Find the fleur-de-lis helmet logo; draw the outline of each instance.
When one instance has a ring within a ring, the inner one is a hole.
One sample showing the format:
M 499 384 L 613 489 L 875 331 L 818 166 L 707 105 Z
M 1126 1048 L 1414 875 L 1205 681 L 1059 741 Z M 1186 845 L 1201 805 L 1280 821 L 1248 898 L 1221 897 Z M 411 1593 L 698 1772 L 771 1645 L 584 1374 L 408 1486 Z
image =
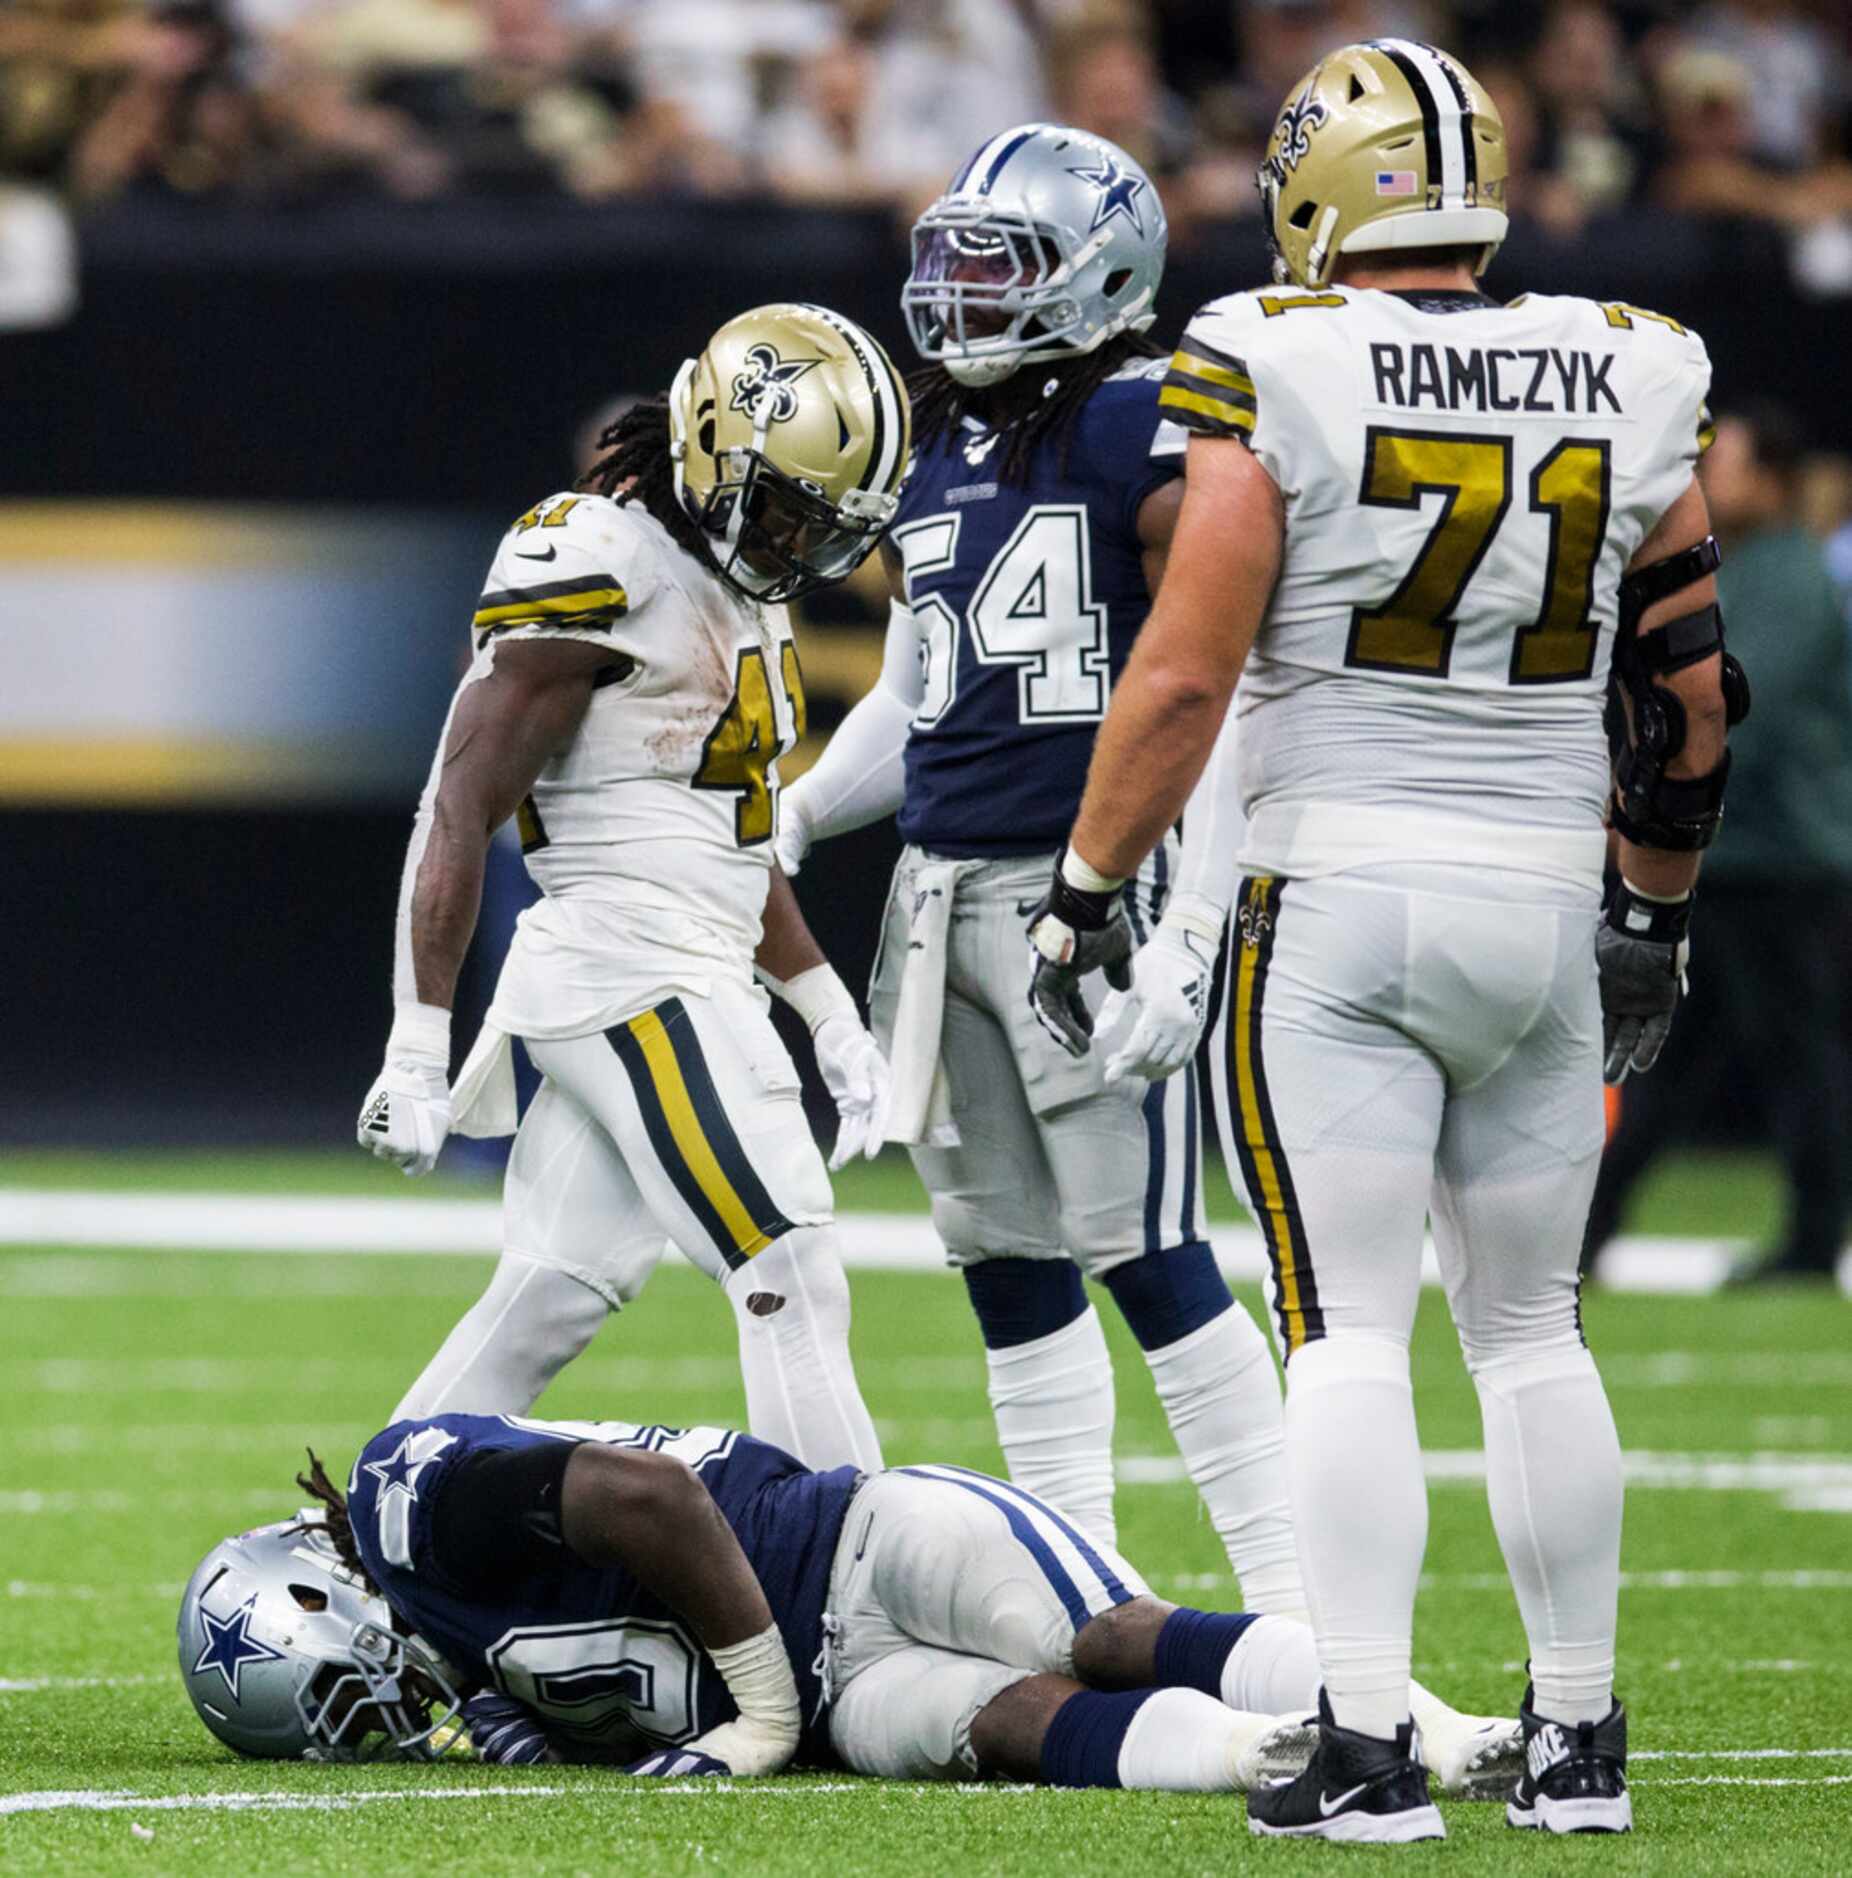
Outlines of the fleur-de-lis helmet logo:
M 1275 159 L 1280 171 L 1292 171 L 1309 153 L 1309 141 L 1311 132 L 1327 123 L 1329 112 L 1323 100 L 1315 96 L 1309 86 L 1298 98 L 1288 102 L 1282 111 L 1277 128 L 1279 144 Z
M 768 424 L 786 421 L 795 416 L 799 407 L 795 382 L 824 361 L 819 358 L 783 359 L 772 344 L 761 342 L 750 346 L 745 352 L 746 368 L 732 378 L 730 409 L 756 415 L 761 400 L 768 391 L 772 394 L 765 420 Z

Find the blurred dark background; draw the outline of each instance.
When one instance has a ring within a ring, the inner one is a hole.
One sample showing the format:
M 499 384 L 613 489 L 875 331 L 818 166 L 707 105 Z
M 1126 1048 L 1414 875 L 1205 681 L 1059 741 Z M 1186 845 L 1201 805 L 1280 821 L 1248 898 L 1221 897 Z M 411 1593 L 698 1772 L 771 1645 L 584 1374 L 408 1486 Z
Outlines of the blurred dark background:
M 759 300 L 813 298 L 863 321 L 907 362 L 896 306 L 910 220 L 971 146 L 1003 123 L 1054 114 L 1129 146 L 1161 181 L 1174 232 L 1157 333 L 1171 337 L 1201 301 L 1266 277 L 1251 171 L 1284 88 L 1329 46 L 1387 31 L 1437 39 L 1464 55 L 1498 99 L 1512 137 L 1514 230 L 1488 285 L 1632 301 L 1696 325 L 1711 347 L 1718 414 L 1754 397 L 1786 400 L 1807 426 L 1793 509 L 1851 581 L 1852 169 L 1846 166 L 1848 9 L 1775 0 L 1554 6 L 992 0 L 183 0 L 15 0 L 0 16 L 0 974 L 0 1142 L 344 1139 L 388 1024 L 392 910 L 411 809 L 462 653 L 464 622 L 498 530 L 540 495 L 568 484 L 612 399 L 661 387 L 715 323 Z M 894 840 L 879 828 L 822 850 L 799 885 L 813 924 L 852 984 L 865 978 Z M 816 603 L 801 628 L 816 734 L 824 737 L 878 666 L 878 597 L 866 586 Z

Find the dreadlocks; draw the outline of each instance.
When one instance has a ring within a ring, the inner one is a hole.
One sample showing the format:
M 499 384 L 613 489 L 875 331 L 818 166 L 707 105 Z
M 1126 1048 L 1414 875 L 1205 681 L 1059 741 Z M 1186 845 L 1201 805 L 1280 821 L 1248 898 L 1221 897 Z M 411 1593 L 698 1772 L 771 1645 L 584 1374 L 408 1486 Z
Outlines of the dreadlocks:
M 1167 350 L 1142 334 L 1124 333 L 1074 361 L 1051 365 L 1039 399 L 1006 426 L 1006 445 L 996 471 L 999 482 L 1018 485 L 1026 481 L 1034 454 L 1045 439 L 1055 439 L 1060 467 L 1065 473 L 1075 419 L 1098 386 L 1130 360 L 1165 357 Z M 915 373 L 907 381 L 912 404 L 914 448 L 920 449 L 954 431 L 965 415 L 988 416 L 988 400 L 1015 383 L 1014 378 L 1000 387 L 977 390 L 960 384 L 941 365 L 931 365 Z M 1029 364 L 1020 368 L 1021 379 L 1031 383 L 1038 368 Z
M 700 531 L 679 503 L 674 490 L 667 395 L 659 393 L 628 408 L 596 440 L 600 455 L 576 486 L 584 491 L 609 497 L 621 504 L 636 501 L 668 531 L 679 547 L 702 561 L 710 558 Z
M 323 1506 L 325 1518 L 320 1522 L 343 1565 L 370 1590 L 374 1589 L 358 1550 L 348 1513 L 345 1497 L 329 1478 L 320 1459 L 309 1448 L 310 1473 L 296 1475 L 297 1485 Z

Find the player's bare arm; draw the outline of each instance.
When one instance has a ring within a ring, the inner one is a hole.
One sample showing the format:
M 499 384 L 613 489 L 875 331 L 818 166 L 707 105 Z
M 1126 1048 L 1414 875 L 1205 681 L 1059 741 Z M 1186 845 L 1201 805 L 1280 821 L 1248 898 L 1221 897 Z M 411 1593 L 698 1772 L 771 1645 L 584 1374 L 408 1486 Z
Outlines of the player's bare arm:
M 710 1655 L 759 1636 L 773 1624 L 773 1615 L 757 1577 L 738 1540 L 698 1476 L 682 1460 L 661 1453 L 586 1442 L 575 1446 L 566 1465 L 560 1491 L 560 1530 L 566 1546 L 588 1566 L 624 1569 L 685 1619 Z
M 1222 439 L 1191 439 L 1188 467 L 1162 585 L 1102 725 L 1069 849 L 1098 874 L 1119 880 L 1130 875 L 1180 813 L 1213 747 L 1240 671 L 1265 612 L 1278 570 L 1283 536 L 1283 505 L 1278 487 L 1245 445 Z M 1168 491 L 1147 499 L 1147 510 Z
M 1185 485 L 1181 478 L 1173 478 L 1149 494 L 1140 505 L 1136 519 L 1136 527 L 1146 585 L 1153 597 L 1159 592 L 1183 504 Z
M 755 965 L 770 978 L 787 983 L 816 968 L 828 969 L 826 957 L 811 932 L 789 882 L 780 867 L 774 865 L 763 916 L 763 936 L 755 957 Z
M 598 673 L 614 663 L 610 651 L 593 645 L 557 640 L 500 645 L 489 676 L 465 685 L 451 721 L 428 841 L 416 878 L 411 909 L 411 945 L 418 1002 L 449 1009 L 479 910 L 485 856 L 492 833 L 513 815 L 547 762 L 567 747 L 584 717 Z

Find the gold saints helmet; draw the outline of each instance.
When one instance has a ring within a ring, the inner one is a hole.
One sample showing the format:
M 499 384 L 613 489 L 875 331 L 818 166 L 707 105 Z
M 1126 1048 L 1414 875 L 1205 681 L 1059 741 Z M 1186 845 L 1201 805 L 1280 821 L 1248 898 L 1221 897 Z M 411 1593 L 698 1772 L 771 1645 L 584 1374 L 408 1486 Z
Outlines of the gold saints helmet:
M 1289 94 L 1275 125 L 1258 179 L 1279 282 L 1315 287 L 1327 284 L 1337 255 L 1411 248 L 1478 247 L 1475 273 L 1482 273 L 1505 238 L 1507 158 L 1503 124 L 1491 99 L 1459 62 L 1433 46 L 1409 40 L 1385 39 L 1351 45 L 1326 56 Z
M 818 305 L 786 303 L 758 307 L 731 320 L 715 332 L 699 357 L 684 362 L 669 395 L 671 450 L 676 497 L 702 532 L 722 579 L 748 597 L 766 603 L 782 602 L 845 577 L 869 555 L 895 514 L 910 449 L 910 406 L 903 382 L 879 343 L 851 321 Z

